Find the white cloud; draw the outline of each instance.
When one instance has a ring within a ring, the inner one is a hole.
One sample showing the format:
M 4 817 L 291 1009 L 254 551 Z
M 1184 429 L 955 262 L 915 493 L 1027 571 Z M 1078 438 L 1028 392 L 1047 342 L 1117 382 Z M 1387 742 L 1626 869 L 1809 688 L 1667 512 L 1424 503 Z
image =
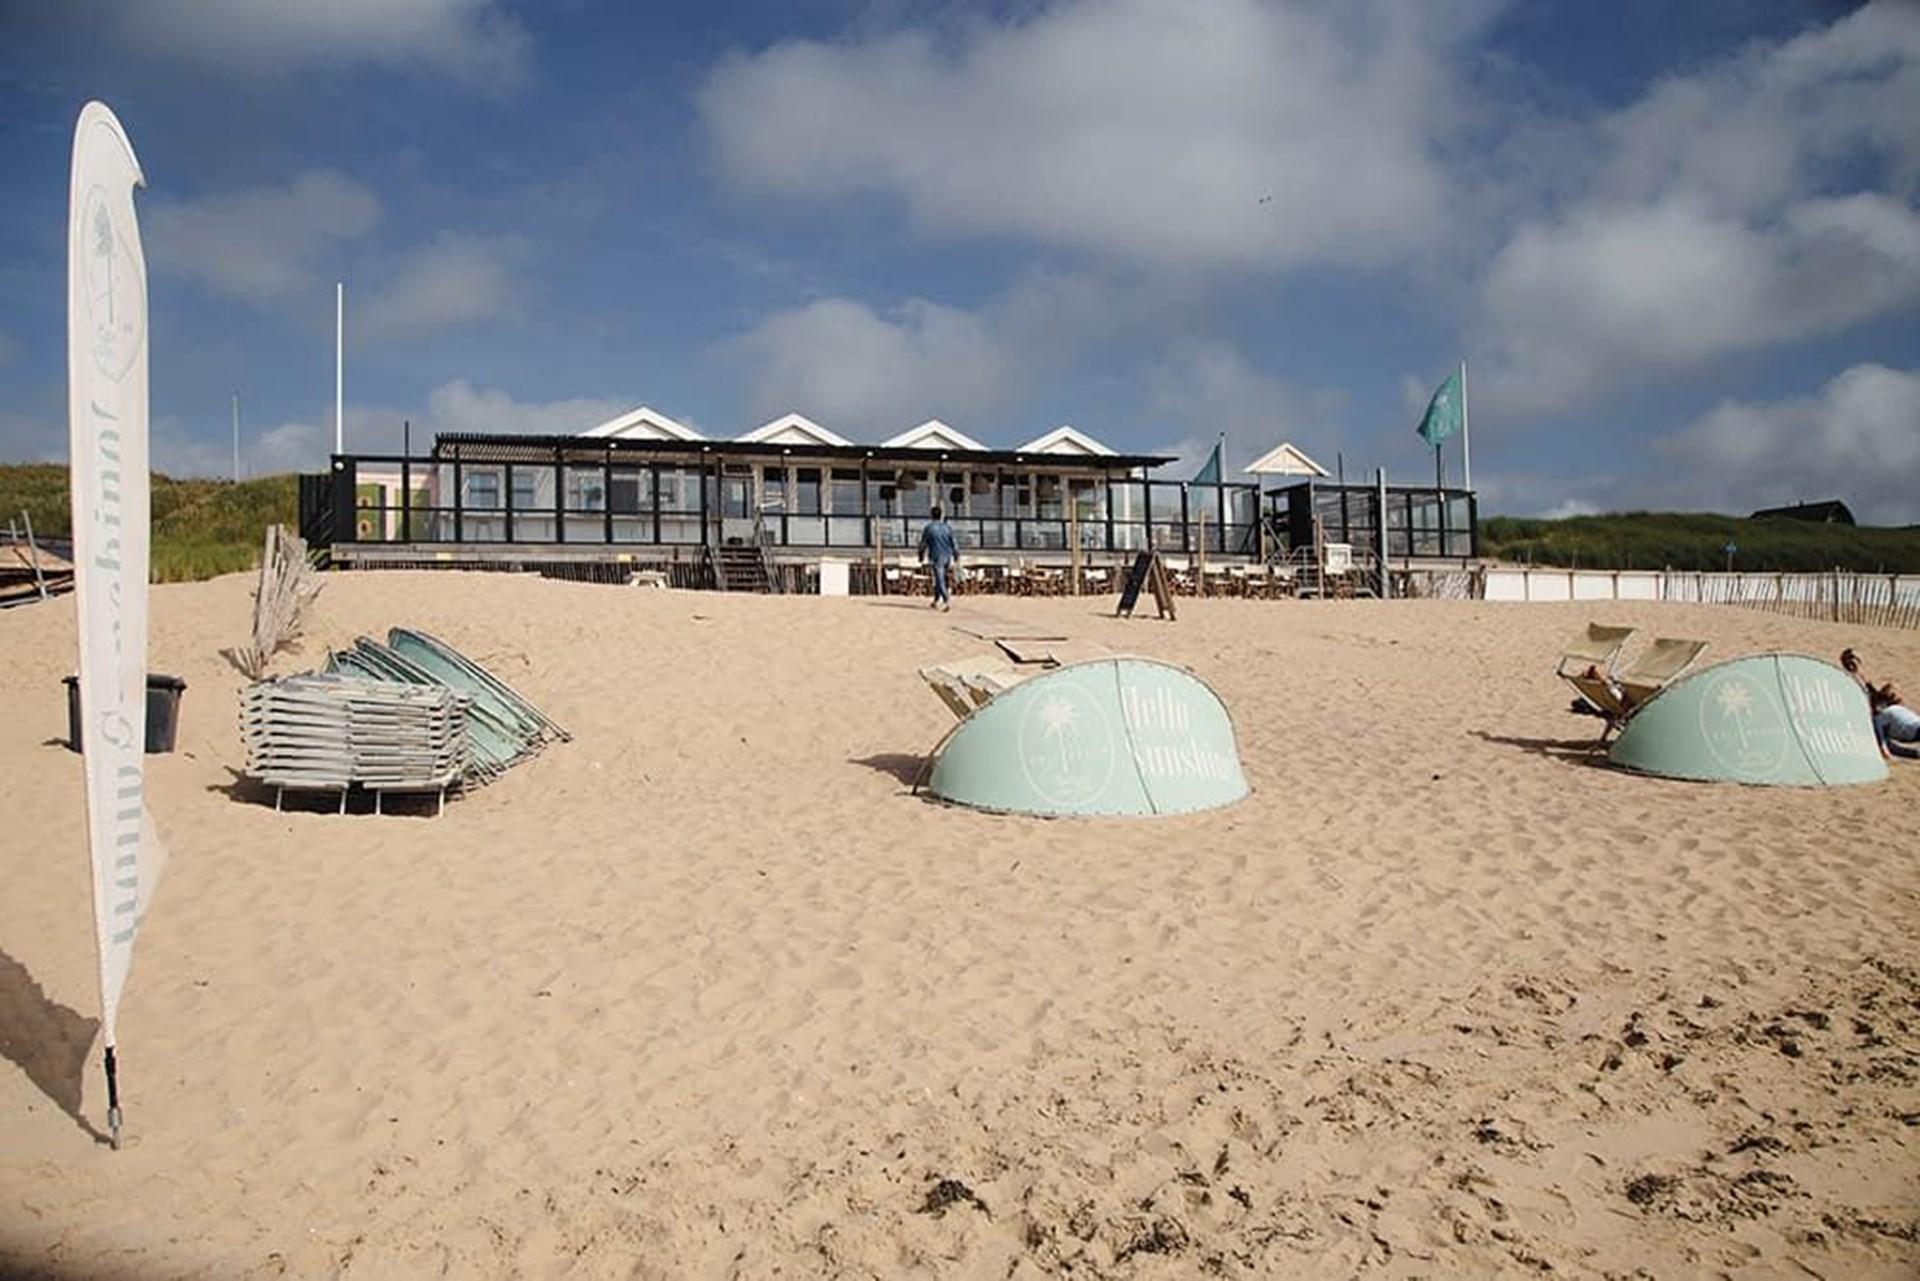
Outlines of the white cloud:
M 1092 276 L 1031 273 L 973 311 L 913 298 L 881 311 L 853 299 L 834 297 L 774 313 L 720 349 L 722 355 L 745 370 L 750 383 L 748 408 L 756 420 L 796 409 L 845 435 L 888 435 L 934 415 L 972 432 L 968 424 L 1017 400 L 1038 381 L 1065 368 L 1087 344 L 1139 319 L 1134 308 L 1123 306 L 1117 283 Z
M 1655 488 L 1660 498 L 1695 510 L 1703 506 L 1737 512 L 1806 500 L 1843 499 L 1864 524 L 1920 523 L 1920 369 L 1901 371 L 1868 362 L 1851 367 L 1827 383 L 1816 396 L 1758 404 L 1727 401 L 1655 447 L 1677 479 Z
M 1582 516 L 1600 515 L 1601 509 L 1597 504 L 1578 498 L 1566 498 L 1538 514 L 1544 519 L 1559 520 Z
M 477 387 L 465 379 L 456 379 L 430 391 L 424 407 L 405 408 L 362 404 L 345 406 L 344 438 L 348 452 L 399 454 L 403 441 L 403 423 L 410 421 L 414 453 L 424 455 L 439 432 L 514 434 L 572 434 L 633 408 L 637 401 L 598 396 L 550 401 L 522 401 L 498 388 Z M 242 465 L 245 476 L 323 469 L 333 447 L 334 429 L 331 407 L 307 417 L 285 420 L 257 432 L 243 424 Z M 154 421 L 151 448 L 155 469 L 177 476 L 229 476 L 232 469 L 231 440 L 224 425 L 198 432 L 172 416 Z M 8 438 L 6 417 L 0 414 L 0 444 Z
M 832 298 L 773 314 L 735 342 L 734 352 L 755 366 L 749 409 L 756 421 L 794 407 L 843 433 L 867 434 L 935 414 L 961 423 L 998 405 L 1004 396 L 1013 357 L 975 315 L 915 298 L 883 315 L 852 299 Z
M 1578 402 L 1610 384 L 1683 369 L 1727 353 L 1830 333 L 1920 302 L 1920 216 L 1911 199 L 1920 160 L 1920 8 L 1878 5 L 1787 43 L 1754 45 L 1714 67 L 1661 82 L 1630 108 L 1595 123 L 1563 150 L 1593 177 L 1549 212 L 1520 221 L 1494 257 L 1482 280 L 1471 347 L 1486 356 L 1476 394 L 1507 415 L 1551 411 Z
M 1197 340 L 1184 343 L 1149 370 L 1147 409 L 1155 423 L 1182 432 L 1182 439 L 1157 451 L 1172 454 L 1179 460 L 1167 470 L 1176 479 L 1191 475 L 1205 461 L 1223 430 L 1228 436 L 1225 463 L 1229 480 L 1246 480 L 1243 467 L 1284 440 L 1291 442 L 1332 471 L 1331 445 L 1338 439 L 1334 420 L 1346 406 L 1343 394 L 1326 390 L 1302 390 L 1254 368 L 1237 348 L 1219 341 Z
M 517 238 L 472 236 L 444 233 L 424 249 L 402 260 L 387 278 L 356 309 L 350 319 L 359 337 L 380 339 L 510 315 L 517 311 L 517 290 L 510 267 L 525 247 Z
M 921 228 L 935 233 L 1011 235 L 1099 253 L 1133 264 L 1277 268 L 1313 260 L 1369 264 L 1393 261 L 1444 233 L 1449 188 L 1437 151 L 1462 121 L 1446 58 L 1475 24 L 1428 6 L 1389 4 L 1291 8 L 1234 0 L 1181 4 L 1119 0 L 1105 4 L 1064 4 L 1006 24 L 970 23 L 946 42 L 924 32 L 901 32 L 836 46 L 801 40 L 722 62 L 699 92 L 700 108 L 724 174 L 744 191 L 807 198 L 874 192 L 899 198 Z
M 329 170 L 303 172 L 285 187 L 263 187 L 211 194 L 189 201 L 157 202 L 147 213 L 147 260 L 153 271 L 187 277 L 215 293 L 261 307 L 312 313 L 323 306 L 350 250 L 363 277 L 377 282 L 363 291 L 352 277 L 347 280 L 348 341 L 404 336 L 513 314 L 522 291 L 513 271 L 528 247 L 520 237 L 441 232 L 420 248 L 384 253 L 366 244 L 382 213 L 375 193 L 351 179 Z
M 416 428 L 424 427 L 429 435 L 415 438 L 431 440 L 431 434 L 446 431 L 510 434 L 575 434 L 634 408 L 638 402 L 607 398 L 575 398 L 546 402 L 521 402 L 500 389 L 478 388 L 463 379 L 441 385 L 430 394 L 426 416 L 416 420 Z
M 320 263 L 344 244 L 368 234 L 380 218 L 380 203 L 371 191 L 343 175 L 324 169 L 302 172 L 287 187 L 265 187 L 208 195 L 192 201 L 154 201 L 143 213 L 146 229 L 144 246 L 150 269 L 192 278 L 215 292 L 257 304 L 277 301 L 313 287 Z
M 145 0 L 103 9 L 102 20 L 136 48 L 221 71 L 268 75 L 296 68 L 362 62 L 405 70 L 424 68 L 484 87 L 512 86 L 527 76 L 530 40 L 518 21 L 493 0 L 319 0 L 315 2 L 265 3 L 260 0 Z

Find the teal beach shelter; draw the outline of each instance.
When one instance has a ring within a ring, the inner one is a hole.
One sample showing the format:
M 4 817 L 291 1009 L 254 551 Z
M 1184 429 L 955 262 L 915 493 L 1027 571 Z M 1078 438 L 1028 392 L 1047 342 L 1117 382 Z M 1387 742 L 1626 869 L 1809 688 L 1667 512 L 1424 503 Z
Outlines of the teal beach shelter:
M 1868 702 L 1862 688 L 1837 665 L 1797 654 L 1766 654 L 1735 659 L 1696 671 L 1667 686 L 1630 716 L 1608 755 L 1612 762 L 1633 771 L 1679 779 L 1796 786 L 1830 786 L 1878 782 L 1889 776 L 1872 728 Z
M 1146 815 L 1188 813 L 1232 804 L 1248 794 L 1230 716 L 1213 688 L 1183 668 L 1146 658 L 1116 656 L 1072 664 L 1023 680 L 971 714 L 945 739 L 932 769 L 928 790 L 947 801 L 991 811 L 1038 815 Z

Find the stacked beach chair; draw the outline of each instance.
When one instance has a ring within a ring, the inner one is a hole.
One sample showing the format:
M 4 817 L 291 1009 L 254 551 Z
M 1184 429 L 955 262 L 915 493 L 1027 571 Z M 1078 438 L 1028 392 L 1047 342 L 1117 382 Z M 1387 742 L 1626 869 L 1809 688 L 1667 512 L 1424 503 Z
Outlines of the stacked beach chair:
M 348 791 L 357 786 L 374 793 L 377 812 L 387 791 L 433 792 L 442 804 L 446 789 L 461 779 L 469 767 L 465 724 L 471 699 L 452 688 L 412 687 L 336 674 L 296 676 L 257 683 L 242 693 L 241 721 L 247 752 L 247 774 L 276 789 L 276 809 L 289 788 L 299 791 L 338 791 L 343 813 Z
M 344 813 L 346 792 L 358 786 L 379 796 L 388 791 L 437 791 L 443 801 L 448 786 L 484 783 L 541 750 L 548 741 L 569 739 L 565 730 L 487 670 L 439 640 L 420 632 L 395 628 L 384 643 L 361 636 L 350 649 L 331 654 L 326 672 L 257 683 L 242 694 L 242 726 L 248 743 L 248 775 L 279 789 L 339 790 Z

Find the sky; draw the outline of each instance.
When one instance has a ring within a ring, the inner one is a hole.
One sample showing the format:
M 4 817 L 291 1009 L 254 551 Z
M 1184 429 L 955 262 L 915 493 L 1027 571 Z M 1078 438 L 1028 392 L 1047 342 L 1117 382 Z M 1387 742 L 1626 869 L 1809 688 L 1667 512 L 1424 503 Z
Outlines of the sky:
M 226 0 L 0 3 L 0 460 L 65 455 L 65 206 L 73 122 L 90 97 L 112 106 L 130 134 L 148 183 L 136 196 L 149 274 L 153 459 L 170 474 L 230 474 L 233 396 L 239 396 L 246 473 L 320 469 L 333 442 L 334 282 L 347 284 L 346 448 L 386 453 L 442 430 L 574 432 L 643 403 L 713 436 L 733 436 L 791 410 L 858 441 L 877 441 L 933 417 L 1006 449 L 1067 422 L 1122 451 L 1165 452 L 1186 477 L 1224 432 L 1230 469 L 1285 440 L 1350 477 L 1421 483 L 1436 465 L 1413 431 L 1435 386 L 1466 361 L 1474 483 L 1485 513 L 1557 515 L 1642 508 L 1732 511 L 1838 496 L 1866 523 L 1920 523 L 1920 3 L 1717 0 L 1716 4 L 1191 0 L 962 4 L 917 0 L 720 0 L 681 6 L 562 0 L 336 0 L 321 6 Z M 1443 458 L 1450 483 L 1462 475 L 1457 438 Z

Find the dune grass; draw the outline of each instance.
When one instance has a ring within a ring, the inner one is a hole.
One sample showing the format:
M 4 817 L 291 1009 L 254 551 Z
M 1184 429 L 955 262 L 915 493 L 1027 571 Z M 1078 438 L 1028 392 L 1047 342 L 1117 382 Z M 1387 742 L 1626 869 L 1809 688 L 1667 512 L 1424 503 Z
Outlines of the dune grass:
M 154 582 L 193 581 L 257 567 L 265 526 L 276 522 L 294 526 L 297 520 L 298 481 L 291 473 L 237 483 L 206 479 L 176 479 L 155 473 L 152 479 L 151 506 L 153 533 L 150 576 Z M 17 518 L 24 509 L 31 517 L 36 535 L 63 539 L 71 533 L 67 468 L 59 464 L 0 465 L 0 521 Z
M 1877 573 L 1920 573 L 1920 528 L 1885 528 L 1820 524 L 1784 519 L 1755 520 L 1708 513 L 1631 512 L 1554 520 L 1496 517 L 1481 522 L 1482 556 L 1509 562 L 1606 569 L 1726 570 L 1728 562 L 1725 548 L 1730 540 L 1737 548 L 1732 563 L 1735 570 L 1753 572 L 1809 572 L 1835 569 Z

